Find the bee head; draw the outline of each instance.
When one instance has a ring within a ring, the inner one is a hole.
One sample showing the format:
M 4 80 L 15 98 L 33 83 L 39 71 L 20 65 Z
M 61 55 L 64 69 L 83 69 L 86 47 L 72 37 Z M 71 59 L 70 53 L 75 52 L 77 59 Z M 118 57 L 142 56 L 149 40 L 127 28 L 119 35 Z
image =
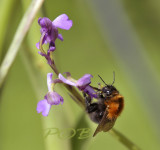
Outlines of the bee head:
M 98 75 L 105 85 L 102 89 L 102 93 L 103 97 L 107 98 L 108 97 L 114 96 L 115 94 L 119 93 L 115 87 L 113 85 L 115 81 L 115 72 L 113 72 L 113 81 L 111 85 L 106 84 L 104 80 Z
M 111 85 L 107 85 L 102 88 L 102 93 L 104 97 L 109 97 L 115 95 L 113 94 L 118 92 L 116 88 L 113 86 Z

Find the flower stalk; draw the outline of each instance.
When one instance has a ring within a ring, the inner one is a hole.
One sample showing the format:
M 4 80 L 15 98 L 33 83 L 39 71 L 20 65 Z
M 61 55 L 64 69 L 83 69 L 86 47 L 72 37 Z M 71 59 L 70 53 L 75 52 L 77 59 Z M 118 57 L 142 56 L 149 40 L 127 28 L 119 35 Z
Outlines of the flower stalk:
M 59 72 L 60 71 L 58 71 L 53 58 L 51 53 L 50 52 L 48 60 L 49 58 L 50 60 L 50 61 L 49 65 L 58 77 Z M 46 56 L 47 55 L 45 51 L 44 50 L 42 45 L 45 34 L 46 33 L 43 33 L 40 39 L 39 46 L 40 52 L 44 55 Z M 47 59 L 47 58 L 46 57 L 46 59 Z

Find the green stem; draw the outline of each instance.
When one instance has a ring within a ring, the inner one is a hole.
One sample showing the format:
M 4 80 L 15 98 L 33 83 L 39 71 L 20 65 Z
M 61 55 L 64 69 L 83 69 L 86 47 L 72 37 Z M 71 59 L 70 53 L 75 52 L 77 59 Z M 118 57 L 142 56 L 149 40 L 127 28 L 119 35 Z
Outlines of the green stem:
M 23 41 L 24 38 L 32 23 L 34 18 L 35 17 L 37 13 L 44 1 L 45 0 L 33 0 L 21 21 L 19 25 L 13 40 L 4 59 L 0 68 L 0 87 L 1 87 L 3 82 L 7 75 L 15 59 L 18 52 L 20 46 Z
M 130 150 L 140 150 L 140 148 L 131 141 L 121 133 L 115 129 L 111 129 L 109 132 L 111 135 L 124 145 Z
M 74 87 L 70 86 L 71 85 L 64 84 L 65 88 L 70 92 L 69 96 L 70 95 L 72 99 L 84 109 L 85 109 L 85 104 L 84 99 L 77 91 Z

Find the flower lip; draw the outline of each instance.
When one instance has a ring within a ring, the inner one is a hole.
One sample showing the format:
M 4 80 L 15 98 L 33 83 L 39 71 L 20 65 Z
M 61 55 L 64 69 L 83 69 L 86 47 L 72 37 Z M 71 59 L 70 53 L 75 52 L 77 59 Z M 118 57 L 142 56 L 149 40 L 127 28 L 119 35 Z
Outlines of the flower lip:
M 41 111 L 43 116 L 48 116 L 51 106 L 50 103 L 49 105 L 46 99 L 39 101 L 37 105 L 37 111 L 39 114 Z
M 60 103 L 63 104 L 64 100 L 63 101 L 63 97 L 61 97 L 58 93 L 54 92 L 49 92 L 45 95 L 45 99 L 38 102 L 37 107 L 37 112 L 40 113 L 41 111 L 43 116 L 48 116 L 50 110 L 52 105 L 59 105 Z

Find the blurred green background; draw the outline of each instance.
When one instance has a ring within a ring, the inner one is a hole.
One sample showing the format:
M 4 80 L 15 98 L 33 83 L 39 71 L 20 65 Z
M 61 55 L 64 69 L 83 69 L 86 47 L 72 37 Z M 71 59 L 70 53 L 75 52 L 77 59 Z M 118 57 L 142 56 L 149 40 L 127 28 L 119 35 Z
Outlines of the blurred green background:
M 115 85 L 125 99 L 125 107 L 122 115 L 118 118 L 114 128 L 122 133 L 142 149 L 147 150 L 160 150 L 160 132 L 159 128 L 160 124 L 160 107 L 159 93 L 160 87 L 160 63 L 159 59 L 160 53 L 160 2 L 151 0 L 145 1 L 136 0 L 132 1 L 122 0 L 59 0 L 61 1 L 46 0 L 36 17 L 26 37 L 19 50 L 19 52 L 3 85 L 0 89 L 0 150 L 59 150 L 63 149 L 70 150 L 93 150 L 102 149 L 123 150 L 128 149 L 108 133 L 100 133 L 95 137 L 89 137 L 85 139 L 79 139 L 80 131 L 77 129 L 87 128 L 91 129 L 91 136 L 97 125 L 91 122 L 88 117 L 84 112 L 68 95 L 67 91 L 61 86 L 57 86 L 56 89 L 64 98 L 64 104 L 60 106 L 53 106 L 48 117 L 44 117 L 36 112 L 36 106 L 38 101 L 42 99 L 47 92 L 46 76 L 48 72 L 52 72 L 45 59 L 38 55 L 38 51 L 35 45 L 39 40 L 40 36 L 40 28 L 37 22 L 38 18 L 44 16 L 48 17 L 52 20 L 62 13 L 66 13 L 73 22 L 73 27 L 68 31 L 58 30 L 65 37 L 63 42 L 57 40 L 56 45 L 57 49 L 54 54 L 55 61 L 61 73 L 69 71 L 72 75 L 76 80 L 87 73 L 93 74 L 92 85 L 97 87 L 97 83 L 101 82 L 97 75 L 100 74 L 106 83 L 112 83 L 113 79 L 113 71 L 115 71 L 116 78 Z M 1 20 L 0 27 L 0 62 L 1 64 L 12 41 L 17 28 L 21 20 L 31 1 L 17 0 L 0 0 L 0 16 Z M 77 133 L 74 137 L 67 138 L 69 127 Z M 57 130 L 61 131 L 62 135 L 58 137 Z M 48 131 L 51 131 L 50 135 L 45 136 Z M 47 129 L 52 127 L 52 131 Z

